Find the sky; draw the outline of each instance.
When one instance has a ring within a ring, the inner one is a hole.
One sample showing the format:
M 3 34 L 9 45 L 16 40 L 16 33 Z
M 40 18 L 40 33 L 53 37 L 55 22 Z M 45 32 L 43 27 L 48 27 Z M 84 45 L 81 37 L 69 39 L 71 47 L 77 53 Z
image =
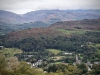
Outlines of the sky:
M 65 10 L 69 10 L 84 9 L 100 9 L 100 0 L 0 0 L 0 10 L 5 10 L 13 12 L 17 14 L 23 14 L 31 11 L 42 10 L 49 10 L 54 9 Z

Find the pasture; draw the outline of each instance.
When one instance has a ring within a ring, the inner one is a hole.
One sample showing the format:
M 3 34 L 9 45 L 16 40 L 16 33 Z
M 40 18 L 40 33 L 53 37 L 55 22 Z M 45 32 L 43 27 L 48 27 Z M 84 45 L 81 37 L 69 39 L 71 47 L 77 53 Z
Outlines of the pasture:
M 48 50 L 50 52 L 51 52 L 56 55 L 60 53 L 61 51 L 62 50 L 54 49 L 45 49 Z
M 71 34 L 83 34 L 87 31 L 85 30 L 69 30 L 61 29 L 57 29 L 57 30 L 62 32 L 62 33 L 70 35 Z
M 22 53 L 22 50 L 15 48 L 3 48 L 5 49 L 1 49 L 0 52 L 1 53 L 5 55 L 7 57 L 12 57 L 16 54 Z

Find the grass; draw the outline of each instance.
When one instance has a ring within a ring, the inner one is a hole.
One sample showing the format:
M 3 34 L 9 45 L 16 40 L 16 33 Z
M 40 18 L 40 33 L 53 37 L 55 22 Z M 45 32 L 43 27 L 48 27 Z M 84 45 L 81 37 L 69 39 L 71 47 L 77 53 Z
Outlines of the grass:
M 55 64 L 61 64 L 63 62 L 55 62 Z
M 72 30 L 62 29 L 58 29 L 56 30 L 60 31 L 65 34 L 83 34 L 87 32 L 87 31 L 96 32 L 100 32 L 100 31 L 96 30 L 86 30 L 82 29 L 76 30 Z
M 53 58 L 56 58 L 56 60 L 59 60 L 66 57 L 64 56 L 56 56 Z
M 97 50 L 97 53 L 100 54 L 100 44 L 96 44 L 95 46 Z
M 43 72 L 43 68 L 35 68 L 35 70 L 37 70 L 41 72 Z
M 96 51 L 100 54 L 100 50 Z
M 83 55 L 79 54 L 79 58 L 82 59 L 83 59 Z
M 56 56 L 48 58 L 51 59 L 55 61 L 60 60 L 66 57 L 67 56 Z
M 15 48 L 5 48 L 1 50 L 0 49 L 0 53 L 1 53 L 8 56 L 9 57 L 11 57 L 15 55 L 16 54 L 22 53 L 22 50 Z
M 49 65 L 58 64 L 62 64 L 62 62 L 52 62 L 54 63 L 50 63 Z
M 100 48 L 100 44 L 95 44 L 97 45 L 95 46 Z
M 58 29 L 56 30 L 60 31 L 65 34 L 83 34 L 87 31 L 85 30 L 68 30 L 62 29 Z
M 51 52 L 56 55 L 60 53 L 61 51 L 62 50 L 54 49 L 45 49 Z

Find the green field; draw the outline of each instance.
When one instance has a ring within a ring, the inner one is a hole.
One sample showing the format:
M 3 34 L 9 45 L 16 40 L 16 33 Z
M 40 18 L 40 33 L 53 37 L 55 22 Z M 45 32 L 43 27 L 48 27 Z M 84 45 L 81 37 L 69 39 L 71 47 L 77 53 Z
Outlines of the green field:
M 60 31 L 65 34 L 83 34 L 88 30 L 68 30 L 62 29 L 58 29 L 56 30 Z
M 95 45 L 98 51 L 97 52 L 99 55 L 100 53 L 100 44 L 97 44 Z
M 54 58 L 57 60 L 59 60 L 63 58 L 65 58 L 65 56 L 55 56 Z
M 3 48 L 5 49 L 1 49 L 0 52 L 2 54 L 6 55 L 8 57 L 12 57 L 16 54 L 22 53 L 22 50 L 15 48 Z
M 51 52 L 56 55 L 61 52 L 61 50 L 55 49 L 45 49 Z

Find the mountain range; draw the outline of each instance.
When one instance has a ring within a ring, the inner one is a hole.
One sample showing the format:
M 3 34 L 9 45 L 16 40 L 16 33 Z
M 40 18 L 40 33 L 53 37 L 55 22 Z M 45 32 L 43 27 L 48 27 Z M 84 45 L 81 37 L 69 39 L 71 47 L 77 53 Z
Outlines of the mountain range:
M 6 34 L 12 31 L 16 31 L 30 28 L 45 27 L 47 27 L 54 23 L 58 22 L 67 21 L 72 21 L 87 19 L 96 19 L 100 17 L 100 10 L 44 10 L 32 11 L 25 14 L 20 15 L 18 14 L 13 13 L 8 11 L 0 10 L 0 34 Z M 88 20 L 84 20 L 86 21 Z
M 20 15 L 18 14 L 13 13 L 8 11 L 0 10 L 0 21 L 1 21 L 12 24 L 23 23 L 27 23 L 32 22 L 41 21 L 45 23 L 52 24 L 56 22 L 62 21 L 77 20 L 88 19 L 99 18 L 100 16 L 100 10 L 44 10 L 32 11 L 25 14 Z

